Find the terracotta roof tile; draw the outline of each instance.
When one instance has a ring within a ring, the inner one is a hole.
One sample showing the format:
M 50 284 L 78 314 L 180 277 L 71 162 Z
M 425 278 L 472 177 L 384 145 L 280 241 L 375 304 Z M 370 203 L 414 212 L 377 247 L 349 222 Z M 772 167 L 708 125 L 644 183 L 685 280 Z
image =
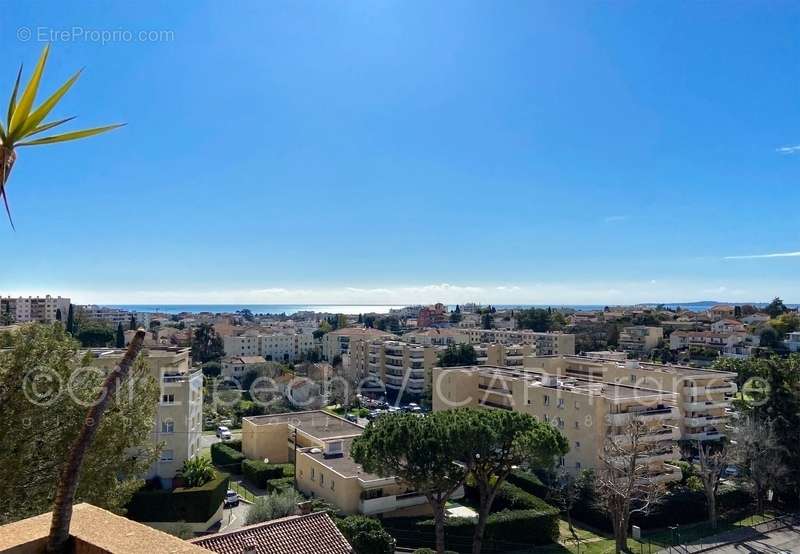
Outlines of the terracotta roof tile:
M 326 512 L 317 512 L 302 516 L 293 516 L 245 527 L 234 531 L 212 535 L 191 540 L 190 542 L 219 554 L 240 554 L 249 546 L 254 546 L 256 554 L 349 554 L 354 551 Z

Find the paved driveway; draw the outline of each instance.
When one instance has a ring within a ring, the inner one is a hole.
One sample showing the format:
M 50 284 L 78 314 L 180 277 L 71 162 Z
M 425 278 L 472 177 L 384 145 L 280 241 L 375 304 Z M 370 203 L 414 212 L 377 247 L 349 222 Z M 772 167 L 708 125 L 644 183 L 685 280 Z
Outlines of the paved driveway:
M 792 554 L 800 552 L 800 527 L 794 526 L 788 528 L 769 532 L 738 543 L 715 548 L 706 552 L 717 554 L 750 554 L 759 553 L 782 554 Z
M 235 530 L 245 525 L 245 518 L 250 505 L 240 501 L 239 505 L 232 508 L 225 508 L 223 511 L 223 517 L 220 523 L 220 527 L 218 532 L 222 532 Z
M 221 441 L 213 434 L 201 434 L 201 448 L 209 448 L 213 444 Z M 232 439 L 241 439 L 241 430 L 232 431 Z

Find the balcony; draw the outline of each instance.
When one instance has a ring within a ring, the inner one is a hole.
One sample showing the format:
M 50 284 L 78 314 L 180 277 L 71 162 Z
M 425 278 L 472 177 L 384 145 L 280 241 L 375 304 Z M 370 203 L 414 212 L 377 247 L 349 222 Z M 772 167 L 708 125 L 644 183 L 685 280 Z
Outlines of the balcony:
M 616 426 L 626 425 L 631 421 L 634 416 L 645 422 L 656 421 L 661 421 L 673 419 L 677 419 L 679 415 L 677 408 L 673 407 L 656 409 L 614 414 L 606 414 L 606 420 L 608 424 Z
M 424 495 L 416 493 L 407 493 L 399 495 L 386 496 L 370 499 L 362 499 L 359 503 L 359 512 L 365 515 L 372 515 L 385 513 L 400 509 L 427 503 L 427 500 Z
M 724 433 L 715 430 L 713 431 L 708 431 L 693 433 L 686 433 L 686 439 L 691 440 L 701 441 L 718 440 L 724 437 Z
M 643 444 L 648 444 L 670 440 L 679 440 L 681 436 L 680 429 L 675 426 L 665 426 L 667 425 L 654 429 L 640 438 L 640 442 Z M 630 439 L 629 435 L 625 433 L 616 433 L 613 437 L 615 441 L 622 444 L 629 443 Z
M 728 420 L 728 416 L 702 416 L 698 417 L 688 417 L 684 419 L 686 426 L 691 427 L 703 427 L 707 425 L 717 426 L 718 425 L 724 425 Z
M 686 397 L 721 393 L 728 394 L 734 394 L 738 389 L 736 384 L 732 382 L 728 383 L 718 383 L 701 386 L 689 387 L 684 387 L 683 392 Z
M 699 412 L 717 409 L 729 408 L 731 404 L 729 400 L 716 400 L 710 401 L 693 402 L 684 404 L 684 408 L 688 411 L 692 411 Z

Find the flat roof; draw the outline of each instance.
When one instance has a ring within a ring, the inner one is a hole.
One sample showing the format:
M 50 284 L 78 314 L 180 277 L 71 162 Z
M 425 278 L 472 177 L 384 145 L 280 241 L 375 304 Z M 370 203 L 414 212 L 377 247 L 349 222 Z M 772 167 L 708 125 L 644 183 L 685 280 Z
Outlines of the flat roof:
M 327 468 L 345 477 L 356 477 L 364 481 L 372 481 L 386 479 L 377 475 L 368 473 L 363 470 L 362 466 L 354 461 L 350 454 L 353 438 L 348 438 L 343 440 L 343 455 L 338 457 L 325 458 L 324 452 L 311 452 L 311 448 L 302 449 L 302 453 L 307 455 L 315 460 Z
M 323 440 L 340 437 L 354 437 L 359 435 L 363 432 L 364 428 L 343 418 L 335 416 L 321 410 L 253 416 L 243 419 L 255 425 L 266 425 L 287 424 L 312 437 Z

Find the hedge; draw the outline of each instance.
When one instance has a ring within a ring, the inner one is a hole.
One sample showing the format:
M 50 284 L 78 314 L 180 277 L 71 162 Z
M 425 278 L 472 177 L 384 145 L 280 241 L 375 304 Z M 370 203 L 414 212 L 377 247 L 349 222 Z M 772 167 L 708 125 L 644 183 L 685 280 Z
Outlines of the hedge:
M 240 474 L 242 470 L 241 466 L 245 458 L 242 453 L 227 445 L 226 443 L 219 442 L 211 445 L 210 449 L 212 462 L 216 465 L 228 472 L 236 474 Z
M 500 552 L 524 549 L 532 545 L 548 544 L 557 541 L 559 536 L 559 513 L 557 509 L 544 503 L 545 509 L 507 510 L 491 514 L 487 519 L 484 535 L 483 552 Z M 402 546 L 411 548 L 424 547 L 435 543 L 434 521 L 430 519 L 422 520 L 413 520 L 409 518 L 384 519 L 384 525 L 391 533 L 400 537 Z M 445 524 L 445 537 L 447 548 L 459 552 L 470 552 L 475 524 L 474 518 L 448 518 Z
M 241 465 L 244 476 L 253 484 L 259 488 L 267 488 L 268 481 L 294 476 L 294 466 L 291 464 L 269 464 L 259 460 L 244 460 Z
M 266 488 L 268 492 L 276 492 L 292 488 L 294 488 L 294 478 L 295 477 L 291 476 L 281 478 L 269 480 L 266 484 Z
M 540 498 L 547 498 L 550 493 L 549 489 L 545 486 L 537 475 L 531 472 L 520 470 L 513 470 L 507 477 L 506 481 L 520 488 L 526 492 Z
M 228 474 L 218 472 L 217 477 L 200 487 L 188 488 L 179 487 L 171 491 L 167 490 L 141 490 L 136 492 L 127 505 L 127 517 L 134 520 L 144 522 L 174 522 L 183 521 L 189 523 L 196 523 L 205 522 L 215 514 L 224 500 L 228 486 L 229 478 Z
M 242 450 L 242 440 L 240 439 L 233 439 L 224 442 L 225 445 L 237 451 L 241 452 Z
M 547 510 L 553 508 L 543 500 L 515 485 L 509 482 L 503 482 L 498 489 L 492 505 L 492 512 L 498 512 L 504 510 Z M 476 488 L 466 485 L 465 488 L 465 497 L 476 504 L 479 502 L 479 494 Z

